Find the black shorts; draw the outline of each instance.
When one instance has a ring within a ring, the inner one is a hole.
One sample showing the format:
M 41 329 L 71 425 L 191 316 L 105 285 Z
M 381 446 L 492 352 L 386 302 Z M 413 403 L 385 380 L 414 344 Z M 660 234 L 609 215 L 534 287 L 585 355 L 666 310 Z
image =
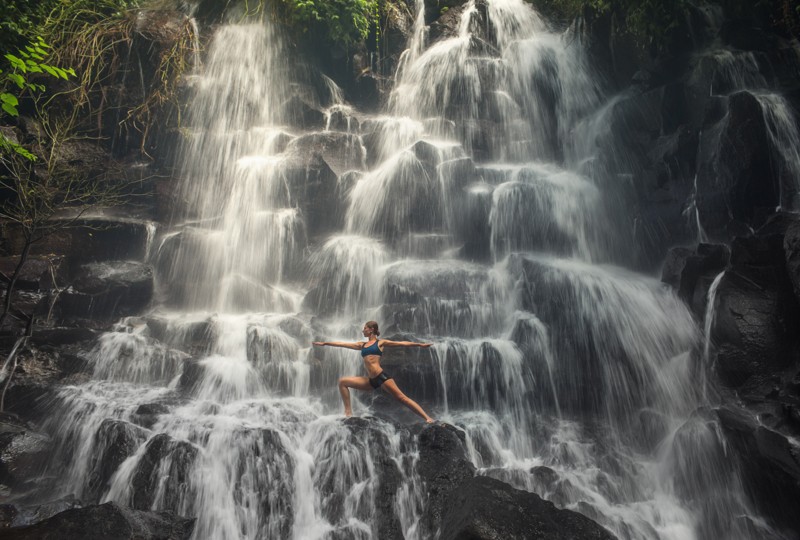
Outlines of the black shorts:
M 379 388 L 384 382 L 393 378 L 384 371 L 383 371 L 373 378 L 369 378 L 369 382 L 371 386 L 375 389 Z

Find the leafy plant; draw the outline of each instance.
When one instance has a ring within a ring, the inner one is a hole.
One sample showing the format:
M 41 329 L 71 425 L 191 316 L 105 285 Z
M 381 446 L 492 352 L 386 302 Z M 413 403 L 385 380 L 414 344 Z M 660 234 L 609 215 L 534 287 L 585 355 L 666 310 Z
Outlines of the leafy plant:
M 119 0 L 73 0 L 60 3 L 50 14 L 42 31 L 53 44 L 54 57 L 59 64 L 74 66 L 80 75 L 75 88 L 66 96 L 74 113 L 84 119 L 83 124 L 76 124 L 87 131 L 107 137 L 110 130 L 118 134 L 137 130 L 141 135 L 141 152 L 146 155 L 145 143 L 158 115 L 159 123 L 164 124 L 166 114 L 181 113 L 177 102 L 177 88 L 182 77 L 189 68 L 192 55 L 196 54 L 196 38 L 191 20 L 167 9 L 147 10 L 132 9 L 138 2 Z M 126 74 L 136 69 L 139 85 L 132 85 Z M 145 75 L 140 71 L 142 66 L 155 62 L 155 69 Z M 131 89 L 142 92 L 133 101 Z M 141 24 L 143 14 L 149 16 L 148 24 Z M 107 125 L 107 118 L 115 118 L 115 124 Z M 147 44 L 147 48 L 135 46 L 143 41 Z M 173 24 L 180 16 L 183 21 L 180 25 Z
M 256 7 L 248 7 L 248 14 L 263 12 L 269 7 L 271 16 L 281 19 L 291 27 L 304 33 L 321 32 L 329 42 L 347 47 L 367 38 L 372 30 L 378 31 L 382 0 L 275 0 L 268 2 L 261 0 Z
M 0 70 L 1 79 L 0 106 L 5 113 L 13 117 L 19 117 L 18 105 L 20 97 L 26 93 L 30 94 L 42 92 L 46 89 L 44 85 L 33 81 L 31 77 L 41 73 L 66 80 L 76 75 L 72 68 L 63 69 L 59 67 L 45 62 L 50 47 L 40 35 L 33 41 L 15 54 L 8 53 L 3 56 L 9 62 L 12 71 L 7 73 Z M 8 139 L 0 133 L 0 149 L 4 152 L 12 152 L 30 161 L 36 161 L 36 156 L 22 146 Z
M 349 45 L 366 38 L 372 25 L 378 14 L 378 2 L 374 0 L 291 0 L 291 8 L 297 19 L 301 22 L 324 22 L 327 27 L 328 35 L 332 41 L 345 45 Z

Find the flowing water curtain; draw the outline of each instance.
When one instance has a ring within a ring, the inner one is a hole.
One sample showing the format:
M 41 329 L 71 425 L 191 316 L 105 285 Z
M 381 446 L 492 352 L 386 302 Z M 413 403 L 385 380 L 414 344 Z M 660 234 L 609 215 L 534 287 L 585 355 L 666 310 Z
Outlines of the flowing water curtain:
M 798 129 L 796 117 L 785 97 L 772 93 L 756 95 L 761 105 L 766 126 L 773 153 L 773 159 L 777 166 L 780 185 L 780 208 L 789 211 L 800 211 L 800 133 Z
M 297 253 L 305 246 L 304 221 L 297 209 L 278 153 L 283 150 L 289 137 L 280 128 L 286 113 L 285 104 L 291 96 L 291 67 L 281 38 L 270 24 L 223 25 L 215 34 L 203 73 L 195 82 L 195 95 L 189 113 L 189 134 L 183 150 L 180 196 L 186 203 L 181 233 L 171 261 L 167 280 L 182 284 L 177 302 L 197 308 L 246 310 L 291 308 L 270 285 L 279 284 L 292 266 Z

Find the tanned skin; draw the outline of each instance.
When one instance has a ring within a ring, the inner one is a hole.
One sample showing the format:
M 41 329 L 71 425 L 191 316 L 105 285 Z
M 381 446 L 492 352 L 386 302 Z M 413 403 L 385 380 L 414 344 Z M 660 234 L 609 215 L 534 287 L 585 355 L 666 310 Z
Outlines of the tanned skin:
M 345 416 L 352 416 L 350 393 L 349 389 L 352 388 L 363 391 L 373 391 L 369 378 L 378 376 L 383 371 L 380 365 L 380 355 L 369 355 L 364 358 L 364 365 L 370 377 L 343 377 L 339 379 L 338 385 L 344 406 Z M 381 351 L 388 347 L 410 347 L 429 348 L 433 344 L 379 339 L 374 329 L 365 325 L 362 331 L 368 342 L 313 342 L 313 346 L 328 346 L 360 350 L 365 347 L 372 346 L 376 341 Z M 392 378 L 384 382 L 380 387 L 405 406 L 421 417 L 428 423 L 435 422 L 418 404 L 403 393 Z

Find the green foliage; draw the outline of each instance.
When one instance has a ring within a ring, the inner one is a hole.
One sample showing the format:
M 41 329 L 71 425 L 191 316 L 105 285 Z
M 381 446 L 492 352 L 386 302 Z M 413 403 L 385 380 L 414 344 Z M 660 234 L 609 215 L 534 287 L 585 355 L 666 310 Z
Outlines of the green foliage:
M 371 28 L 377 25 L 379 14 L 379 0 L 282 0 L 290 23 L 298 26 L 307 32 L 312 31 L 316 28 L 323 28 L 328 39 L 332 42 L 346 46 L 351 45 L 364 39 L 368 36 Z
M 54 56 L 58 64 L 73 66 L 79 75 L 75 85 L 59 97 L 59 101 L 69 100 L 69 108 L 78 118 L 75 125 L 81 132 L 107 138 L 111 132 L 122 133 L 134 131 L 142 134 L 140 150 L 146 155 L 145 142 L 152 126 L 157 122 L 166 125 L 166 115 L 176 114 L 180 123 L 177 91 L 181 78 L 191 66 L 191 58 L 196 52 L 194 30 L 190 19 L 177 14 L 170 7 L 176 2 L 124 0 L 63 0 L 50 12 L 41 32 L 53 45 Z M 125 87 L 126 75 L 132 70 L 138 73 L 137 82 L 143 93 L 133 101 L 129 89 Z M 154 9 L 132 8 L 142 3 Z M 116 123 L 112 125 L 105 122 L 109 118 L 117 118 Z M 136 45 L 147 43 L 147 49 Z
M 46 87 L 40 83 L 34 82 L 33 78 L 38 74 L 68 80 L 70 76 L 75 77 L 75 71 L 71 68 L 64 69 L 45 62 L 51 48 L 40 35 L 33 41 L 15 54 L 8 53 L 3 56 L 9 62 L 12 71 L 7 73 L 0 70 L 0 106 L 5 113 L 13 117 L 19 117 L 18 105 L 20 97 L 26 93 L 33 96 L 44 91 Z M 30 161 L 34 161 L 36 157 L 24 147 L 9 140 L 0 133 L 0 152 L 12 152 Z
M 13 51 L 23 47 L 32 35 L 36 34 L 37 29 L 49 11 L 55 4 L 57 0 L 0 0 L 0 51 Z

